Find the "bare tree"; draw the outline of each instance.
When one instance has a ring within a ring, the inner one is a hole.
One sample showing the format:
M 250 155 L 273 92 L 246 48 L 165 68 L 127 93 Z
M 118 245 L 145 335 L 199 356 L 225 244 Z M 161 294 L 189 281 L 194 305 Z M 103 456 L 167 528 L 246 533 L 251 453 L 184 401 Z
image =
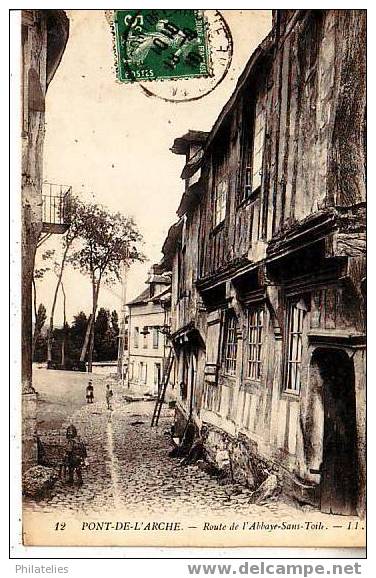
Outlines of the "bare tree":
M 59 263 L 55 262 L 55 273 L 57 277 L 57 281 L 55 286 L 53 299 L 49 319 L 49 326 L 47 338 L 47 364 L 51 363 L 52 359 L 52 343 L 54 324 L 54 318 L 58 294 L 62 281 L 63 275 L 67 262 L 68 254 L 74 242 L 80 236 L 80 224 L 81 222 L 79 216 L 82 211 L 84 211 L 84 204 L 75 197 L 71 199 L 70 211 L 71 219 L 71 225 L 62 239 L 63 247 L 63 251 L 61 260 Z

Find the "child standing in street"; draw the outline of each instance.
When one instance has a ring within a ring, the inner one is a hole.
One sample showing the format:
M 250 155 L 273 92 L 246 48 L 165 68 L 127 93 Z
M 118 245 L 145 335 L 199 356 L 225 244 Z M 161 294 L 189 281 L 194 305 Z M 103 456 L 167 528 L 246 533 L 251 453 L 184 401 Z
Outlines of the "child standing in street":
M 106 387 L 106 396 L 107 408 L 110 410 L 112 410 L 111 400 L 113 396 L 113 394 L 112 389 L 111 389 L 109 384 L 107 384 Z
M 82 469 L 85 464 L 87 456 L 87 452 L 85 444 L 81 440 L 78 434 L 77 429 L 72 423 L 66 430 L 66 452 L 64 462 L 61 469 L 64 468 L 64 477 L 67 469 L 68 473 L 68 484 L 73 486 L 74 480 L 74 475 L 76 474 L 78 485 L 82 485 L 83 481 L 82 474 Z
M 91 381 L 90 380 L 86 389 L 86 399 L 88 404 L 91 403 L 93 403 L 94 395 L 94 389 Z

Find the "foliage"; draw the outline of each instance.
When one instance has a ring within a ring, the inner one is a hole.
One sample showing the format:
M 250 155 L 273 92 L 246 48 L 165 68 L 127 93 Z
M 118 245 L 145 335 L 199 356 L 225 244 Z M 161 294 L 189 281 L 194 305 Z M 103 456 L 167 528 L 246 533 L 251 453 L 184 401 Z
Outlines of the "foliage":
M 123 267 L 137 261 L 144 261 L 145 257 L 139 248 L 142 242 L 142 238 L 133 219 L 126 217 L 118 212 L 114 213 L 95 203 L 84 203 L 74 196 L 71 205 L 71 225 L 62 239 L 63 251 L 61 260 L 54 263 L 54 271 L 57 277 L 49 320 L 49 327 L 47 339 L 47 360 L 52 362 L 62 356 L 57 343 L 64 341 L 63 349 L 66 353 L 67 359 L 77 359 L 77 351 L 81 348 L 80 361 L 84 361 L 88 350 L 88 368 L 90 372 L 93 354 L 99 359 L 117 359 L 117 337 L 119 333 L 119 322 L 117 313 L 103 310 L 96 316 L 99 293 L 102 282 L 111 285 L 121 280 Z M 92 310 L 89 319 L 82 311 L 76 316 L 71 327 L 67 326 L 62 329 L 54 329 L 54 313 L 65 267 L 68 263 L 85 275 L 90 276 L 92 287 Z M 38 336 L 38 354 L 34 359 L 43 357 L 45 346 L 43 339 Z M 43 267 L 37 274 L 40 279 L 48 269 Z M 53 253 L 46 252 L 46 258 L 51 258 Z M 99 333 L 95 340 L 95 330 Z
M 117 337 L 119 334 L 119 318 L 116 310 L 113 310 L 111 314 L 111 325 L 114 332 Z
M 88 319 L 86 315 L 82 310 L 76 316 L 75 314 L 70 331 L 70 336 L 72 344 L 78 349 L 81 350 L 84 340 L 88 323 Z
M 77 269 L 93 278 L 97 282 L 103 279 L 110 285 L 121 280 L 121 266 L 122 262 L 131 263 L 137 261 L 143 261 L 145 257 L 136 246 L 142 242 L 142 238 L 133 219 L 124 216 L 119 213 L 111 213 L 99 205 L 95 204 L 88 204 L 81 207 L 76 216 L 76 226 L 80 231 L 81 247 L 69 257 L 69 262 Z
M 138 261 L 142 261 L 146 258 L 139 249 L 142 238 L 133 219 L 124 216 L 119 213 L 111 213 L 103 207 L 94 203 L 84 205 L 76 214 L 77 224 L 80 231 L 80 246 L 69 258 L 69 262 L 82 273 L 90 276 L 92 287 L 92 317 L 88 326 L 80 358 L 83 362 L 88 348 L 88 372 L 92 370 L 92 360 L 94 348 L 95 332 L 94 322 L 96 315 L 99 293 L 102 281 L 109 285 L 113 285 L 117 281 L 121 281 L 122 270 L 123 266 Z
M 38 279 L 39 280 L 43 278 L 46 272 L 50 271 L 50 267 L 48 266 L 49 267 L 44 267 L 38 268 L 34 270 L 34 280 Z M 41 256 L 42 260 L 44 261 L 48 261 L 54 256 L 55 252 L 55 250 L 46 250 Z
M 34 319 L 36 323 L 38 314 L 37 305 L 37 301 L 36 280 L 40 280 L 43 279 L 44 275 L 50 270 L 50 266 L 45 267 L 35 268 L 33 272 L 32 282 L 33 292 L 33 307 Z M 47 250 L 41 255 L 42 261 L 49 261 L 54 256 L 55 252 L 54 250 Z M 33 337 L 33 349 L 39 336 L 37 331 L 35 329 Z
M 64 339 L 65 345 L 65 363 L 66 369 L 70 369 L 72 365 L 76 365 L 80 358 L 80 354 L 85 337 L 88 325 L 88 317 L 82 310 L 74 316 L 72 324 L 65 323 L 65 327 L 55 328 L 53 330 L 51 342 L 51 360 L 53 364 L 60 365 L 62 351 L 61 346 Z M 117 323 L 118 315 L 115 310 L 110 314 L 109 310 L 102 308 L 98 311 L 95 323 L 95 345 L 93 358 L 97 361 L 113 361 L 117 359 L 117 352 L 118 345 L 117 340 L 119 329 Z M 34 356 L 34 361 L 40 363 L 47 361 L 47 336 L 39 332 L 35 345 Z
M 117 325 L 112 323 L 113 318 L 117 323 L 117 312 L 113 311 L 110 317 L 110 311 L 103 308 L 100 308 L 97 315 L 95 323 L 94 354 L 94 358 L 99 361 L 114 360 L 117 358 L 117 351 L 118 347 L 117 340 L 119 329 Z
M 37 315 L 35 322 L 35 330 L 39 332 L 41 331 L 47 318 L 46 310 L 45 306 L 41 303 L 38 308 Z
M 37 350 L 43 347 L 43 338 L 41 341 L 41 335 L 42 329 L 47 318 L 46 309 L 44 305 L 40 304 L 38 308 L 35 320 L 32 348 L 33 359 L 39 362 L 41 354 L 39 350 L 37 356 Z
M 48 334 L 47 349 L 48 361 L 52 361 L 52 338 L 54 326 L 54 317 L 57 298 L 60 286 L 61 286 L 64 294 L 62 281 L 64 270 L 68 257 L 69 251 L 73 243 L 80 235 L 80 231 L 81 221 L 79 217 L 85 210 L 85 205 L 76 197 L 71 197 L 70 210 L 71 224 L 62 240 L 63 248 L 62 258 L 60 262 L 55 261 L 54 266 L 54 271 L 57 278 L 50 315 L 49 329 Z

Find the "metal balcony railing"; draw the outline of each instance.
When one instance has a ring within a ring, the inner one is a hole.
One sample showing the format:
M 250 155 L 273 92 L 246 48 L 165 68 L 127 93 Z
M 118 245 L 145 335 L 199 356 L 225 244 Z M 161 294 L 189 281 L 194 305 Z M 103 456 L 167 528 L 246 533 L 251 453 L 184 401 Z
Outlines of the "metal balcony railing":
M 52 233 L 62 234 L 69 228 L 70 222 L 70 209 L 72 190 L 71 186 L 62 185 L 50 183 L 43 183 L 42 194 L 42 211 L 43 233 L 53 234 Z

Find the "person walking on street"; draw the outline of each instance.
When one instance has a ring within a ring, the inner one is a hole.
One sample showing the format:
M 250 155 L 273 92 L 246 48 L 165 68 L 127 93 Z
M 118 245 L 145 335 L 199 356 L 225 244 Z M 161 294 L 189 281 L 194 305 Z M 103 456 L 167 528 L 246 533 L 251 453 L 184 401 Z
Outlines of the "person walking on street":
M 92 403 L 93 403 L 94 397 L 94 389 L 91 381 L 90 380 L 86 389 L 86 396 L 87 404 Z
M 106 386 L 106 395 L 107 409 L 112 410 L 112 408 L 111 401 L 113 396 L 113 392 L 108 383 Z

